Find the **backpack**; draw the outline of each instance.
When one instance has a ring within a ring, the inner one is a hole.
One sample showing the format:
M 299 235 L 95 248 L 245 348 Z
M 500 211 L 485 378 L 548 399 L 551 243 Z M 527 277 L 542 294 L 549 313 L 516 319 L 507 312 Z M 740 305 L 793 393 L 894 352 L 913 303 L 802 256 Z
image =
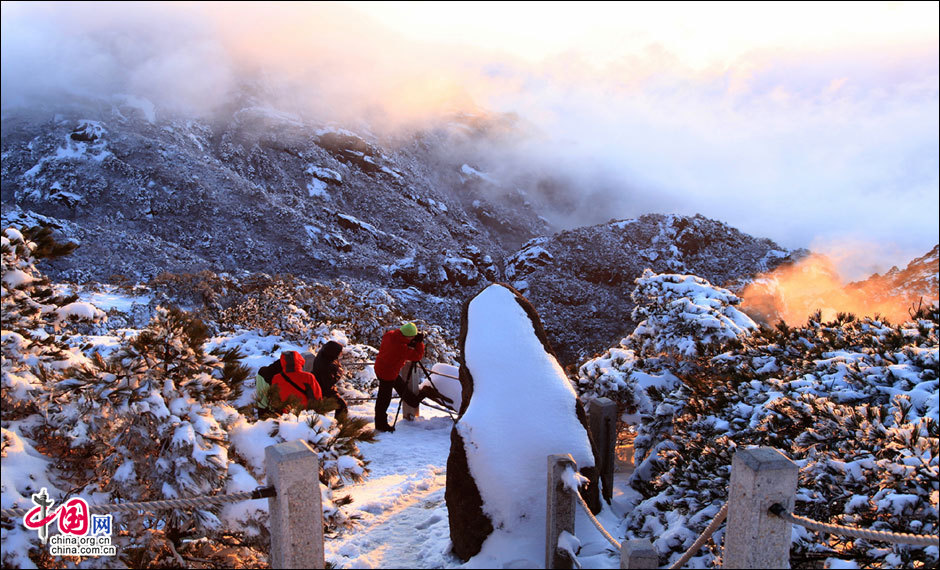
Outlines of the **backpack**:
M 258 375 L 267 387 L 259 390 L 257 380 L 256 381 L 256 391 L 260 396 L 260 391 L 264 391 L 263 401 L 261 397 L 258 398 L 259 406 L 268 409 L 270 402 L 267 394 L 274 383 L 275 377 L 280 376 L 291 386 L 296 390 L 304 395 L 307 401 L 308 408 L 315 401 L 319 399 L 311 384 L 299 385 L 291 379 L 283 369 L 280 358 L 279 358 L 269 365 L 259 369 Z
M 281 371 L 280 361 L 279 359 L 270 364 L 260 368 L 256 377 L 256 403 L 258 408 L 265 410 L 269 410 L 269 405 L 268 394 L 272 385 L 274 376 Z

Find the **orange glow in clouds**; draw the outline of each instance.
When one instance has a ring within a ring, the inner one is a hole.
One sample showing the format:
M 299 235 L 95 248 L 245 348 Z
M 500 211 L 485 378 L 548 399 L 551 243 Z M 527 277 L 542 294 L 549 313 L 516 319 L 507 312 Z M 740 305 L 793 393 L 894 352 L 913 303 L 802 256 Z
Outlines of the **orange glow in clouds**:
M 839 312 L 850 313 L 859 317 L 879 315 L 896 324 L 910 319 L 909 309 L 918 303 L 919 299 L 903 295 L 888 289 L 885 285 L 869 281 L 857 284 L 847 285 L 840 276 L 831 259 L 823 255 L 814 254 L 794 264 L 780 267 L 769 273 L 761 275 L 742 292 L 742 309 L 758 319 L 772 324 L 782 320 L 792 327 L 805 324 L 809 316 L 820 309 L 823 321 L 832 320 Z

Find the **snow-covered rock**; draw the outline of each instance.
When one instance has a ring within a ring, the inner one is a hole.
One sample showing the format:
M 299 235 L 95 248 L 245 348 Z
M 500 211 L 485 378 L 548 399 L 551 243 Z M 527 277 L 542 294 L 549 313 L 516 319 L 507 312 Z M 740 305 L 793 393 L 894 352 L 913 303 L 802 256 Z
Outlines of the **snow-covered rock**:
M 519 294 L 505 285 L 494 284 L 487 287 L 466 304 L 463 316 L 460 375 L 463 386 L 462 414 L 453 429 L 451 450 L 448 460 L 446 496 L 454 553 L 465 560 L 473 556 L 485 567 L 499 562 L 488 549 L 509 540 L 518 543 L 520 551 L 530 551 L 532 545 L 544 544 L 546 506 L 544 489 L 548 455 L 570 453 L 581 471 L 592 483 L 584 493 L 597 503 L 597 475 L 592 447 L 580 401 L 549 346 L 534 308 Z M 527 417 L 519 417 L 519 398 L 526 400 Z

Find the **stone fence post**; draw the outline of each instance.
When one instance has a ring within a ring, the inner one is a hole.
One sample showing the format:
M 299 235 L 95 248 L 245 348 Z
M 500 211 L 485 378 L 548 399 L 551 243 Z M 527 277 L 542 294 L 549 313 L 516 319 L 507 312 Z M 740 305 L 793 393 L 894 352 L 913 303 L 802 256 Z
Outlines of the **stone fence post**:
M 622 542 L 620 569 L 655 569 L 659 567 L 659 561 L 658 554 L 648 539 L 639 539 L 637 540 L 630 540 Z
M 608 398 L 603 397 L 591 399 L 588 403 L 589 426 L 598 452 L 597 469 L 601 483 L 602 495 L 609 505 L 612 499 L 614 471 L 616 463 L 615 449 L 617 441 L 617 404 Z
M 267 447 L 265 451 L 265 469 L 268 485 L 274 485 L 276 496 L 269 498 L 269 514 L 271 539 L 270 568 L 324 568 L 323 519 L 319 478 L 318 456 L 305 441 L 296 440 Z
M 768 512 L 769 507 L 778 502 L 792 512 L 797 485 L 799 467 L 777 450 L 768 447 L 740 450 L 733 456 L 729 492 L 728 520 L 724 539 L 723 568 L 789 568 L 789 556 L 791 541 L 791 523 Z
M 565 556 L 558 552 L 558 539 L 562 531 L 566 531 L 573 535 L 575 520 L 575 498 L 573 493 L 565 487 L 562 476 L 567 467 L 577 470 L 576 464 L 570 454 L 554 454 L 548 456 L 548 465 L 546 529 L 545 569 L 567 569 L 572 567 L 571 561 Z

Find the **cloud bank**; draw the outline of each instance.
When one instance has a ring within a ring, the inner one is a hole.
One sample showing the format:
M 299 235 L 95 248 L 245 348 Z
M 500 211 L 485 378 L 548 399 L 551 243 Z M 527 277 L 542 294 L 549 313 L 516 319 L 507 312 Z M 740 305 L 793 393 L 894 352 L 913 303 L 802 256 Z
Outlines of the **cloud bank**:
M 904 6 L 882 17 L 870 11 L 815 4 L 818 17 L 782 12 L 779 7 L 711 5 L 626 14 L 607 13 L 605 5 L 565 5 L 558 14 L 495 4 L 399 5 L 380 9 L 372 4 L 276 3 L 6 3 L 2 7 L 2 105 L 4 109 L 46 101 L 105 98 L 122 93 L 150 99 L 160 113 L 205 116 L 224 111 L 247 85 L 275 106 L 313 118 L 384 130 L 415 127 L 454 111 L 483 109 L 517 114 L 537 133 L 480 155 L 481 167 L 510 184 L 545 176 L 576 193 L 552 218 L 562 228 L 651 212 L 700 213 L 788 246 L 842 252 L 846 243 L 860 244 L 840 267 L 853 278 L 901 264 L 929 250 L 938 240 L 939 85 L 936 4 Z

